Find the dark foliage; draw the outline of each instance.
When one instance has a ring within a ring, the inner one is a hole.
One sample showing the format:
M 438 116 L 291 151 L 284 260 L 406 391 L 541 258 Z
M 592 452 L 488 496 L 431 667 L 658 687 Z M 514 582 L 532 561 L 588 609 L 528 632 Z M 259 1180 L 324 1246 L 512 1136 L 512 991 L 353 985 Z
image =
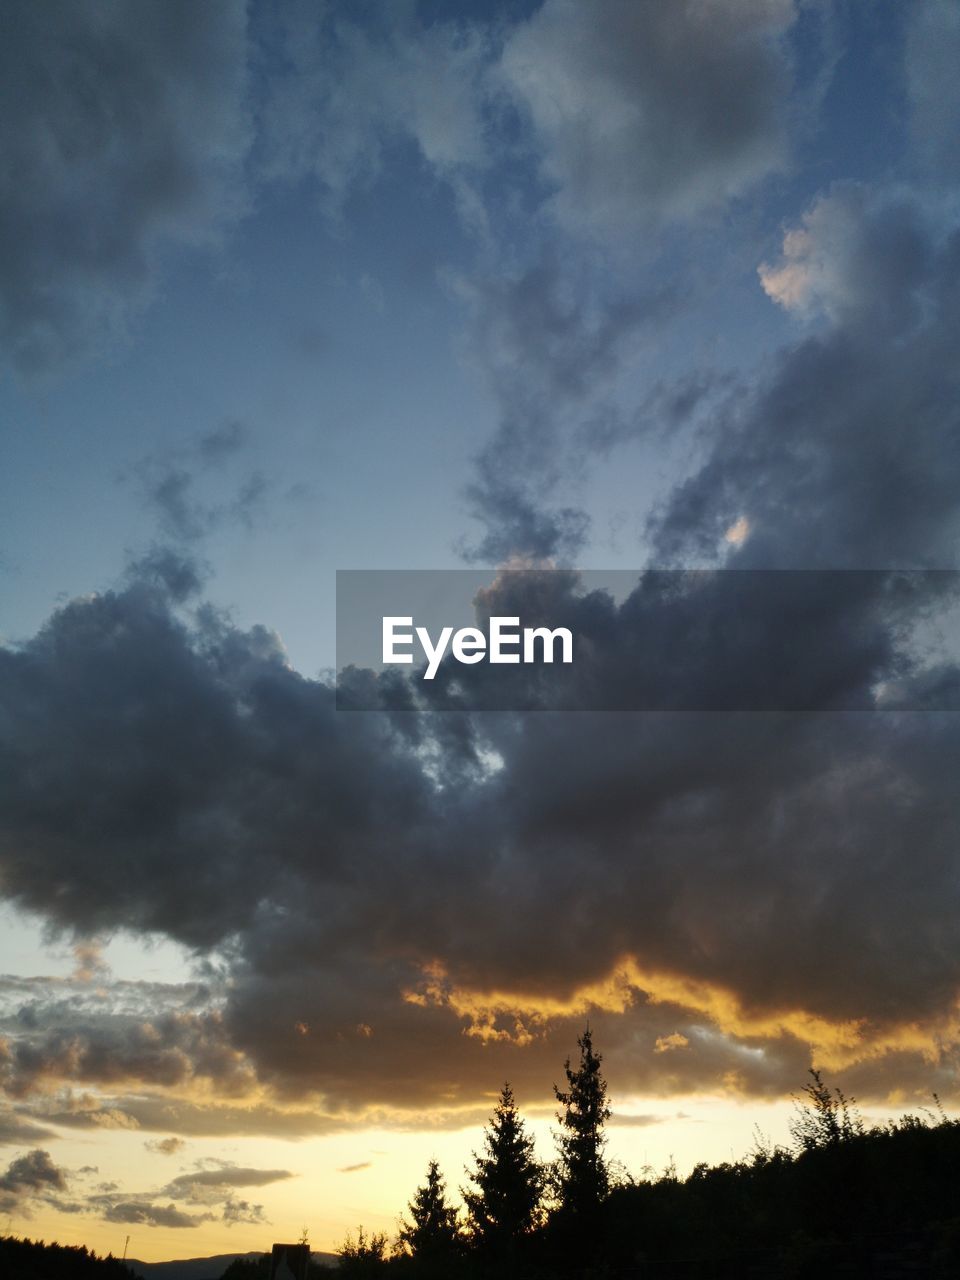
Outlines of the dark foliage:
M 787 1151 L 759 1152 L 747 1160 L 712 1168 L 700 1164 L 684 1182 L 669 1178 L 616 1188 L 605 1205 L 602 1251 L 612 1276 L 677 1277 L 717 1280 L 776 1276 L 788 1280 L 839 1276 L 891 1280 L 912 1276 L 941 1280 L 960 1274 L 960 1123 L 942 1119 L 933 1124 L 908 1116 L 884 1128 L 864 1130 L 862 1125 L 818 1145 L 802 1146 L 797 1156 Z
M 610 1113 L 599 1059 L 588 1030 L 579 1042 L 581 1057 L 576 1068 L 566 1063 L 567 1090 L 555 1090 L 561 1105 L 556 1203 L 548 1214 L 538 1213 L 523 1235 L 524 1247 L 510 1255 L 490 1256 L 486 1226 L 503 1220 L 487 1207 L 499 1204 L 500 1172 L 524 1168 L 534 1157 L 509 1089 L 502 1092 L 464 1196 L 471 1229 L 461 1243 L 435 1162 L 410 1208 L 412 1220 L 400 1238 L 407 1246 L 388 1258 L 381 1248 L 363 1275 L 432 1280 L 663 1280 L 830 1280 L 842 1277 L 857 1280 L 953 1280 L 960 1275 L 960 1124 L 939 1113 L 904 1117 L 881 1128 L 866 1128 L 853 1102 L 814 1073 L 799 1100 L 793 1125 L 794 1151 L 760 1145 L 747 1159 L 714 1167 L 699 1164 L 685 1180 L 671 1168 L 657 1180 L 612 1182 L 603 1155 L 603 1126 Z M 414 1241 L 446 1240 L 446 1253 L 412 1247 Z M 531 1194 L 536 1184 L 520 1180 Z
M 428 1166 L 426 1181 L 417 1191 L 408 1208 L 409 1219 L 402 1224 L 399 1236 L 399 1243 L 419 1265 L 424 1274 L 445 1275 L 461 1252 L 462 1242 L 457 1221 L 457 1210 L 447 1203 L 445 1184 L 436 1160 L 431 1160 Z
M 797 1104 L 797 1114 L 790 1127 L 795 1142 L 800 1149 L 807 1151 L 835 1145 L 863 1132 L 863 1122 L 856 1109 L 855 1100 L 849 1099 L 838 1089 L 830 1090 L 823 1081 L 820 1072 L 810 1069 L 811 1082 L 804 1087 L 806 1102 Z
M 0 1237 L 0 1276 L 13 1278 L 28 1277 L 32 1280 L 120 1280 L 135 1280 L 133 1272 L 122 1263 L 111 1256 L 102 1258 L 82 1246 L 66 1246 L 10 1237 Z
M 231 1262 L 222 1274 L 221 1280 L 269 1280 L 271 1269 L 271 1255 L 267 1253 L 258 1257 L 246 1258 L 238 1258 Z M 317 1280 L 342 1273 L 339 1269 L 311 1259 L 308 1269 L 308 1280 Z
M 339 1271 L 342 1275 L 364 1280 L 381 1274 L 387 1257 L 387 1236 L 382 1233 L 374 1233 L 367 1237 L 363 1227 L 359 1226 L 356 1239 L 349 1234 L 338 1251 Z
M 515 1263 L 541 1220 L 541 1203 L 545 1173 L 534 1157 L 534 1141 L 526 1132 L 509 1084 L 504 1084 L 493 1117 L 484 1135 L 484 1152 L 474 1155 L 474 1168 L 468 1171 L 473 1187 L 462 1192 L 467 1211 L 470 1244 L 488 1265 L 504 1267 Z
M 221 1276 L 221 1280 L 269 1280 L 270 1270 L 270 1255 L 263 1255 L 257 1258 L 238 1258 L 229 1264 Z
M 568 1059 L 565 1065 L 568 1089 L 562 1090 L 555 1085 L 554 1090 L 562 1109 L 557 1116 L 562 1128 L 557 1136 L 558 1156 L 556 1167 L 556 1188 L 559 1216 L 568 1221 L 575 1232 L 592 1231 L 600 1208 L 609 1193 L 609 1174 L 604 1155 L 605 1138 L 604 1126 L 611 1113 L 607 1101 L 607 1085 L 600 1072 L 601 1056 L 594 1052 L 591 1033 L 588 1027 L 579 1041 L 580 1061 L 575 1070 Z

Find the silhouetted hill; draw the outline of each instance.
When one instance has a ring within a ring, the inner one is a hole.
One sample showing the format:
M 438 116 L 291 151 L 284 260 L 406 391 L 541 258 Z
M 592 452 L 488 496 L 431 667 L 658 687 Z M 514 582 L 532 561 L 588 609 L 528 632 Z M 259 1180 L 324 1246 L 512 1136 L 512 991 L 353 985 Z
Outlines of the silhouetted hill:
M 237 1259 L 257 1260 L 263 1256 L 260 1251 L 243 1254 L 232 1254 L 215 1255 L 203 1258 L 195 1258 L 146 1263 L 139 1260 L 129 1260 L 128 1264 L 132 1271 L 143 1280 L 219 1280 L 229 1265 Z
M 151 1263 L 145 1263 L 138 1260 L 128 1260 L 128 1266 L 142 1280 L 219 1280 L 233 1263 L 249 1264 L 249 1267 L 236 1268 L 238 1274 L 242 1271 L 254 1274 L 254 1265 L 266 1256 L 261 1252 L 250 1252 L 243 1254 L 226 1254 L 200 1258 L 185 1259 Z M 315 1262 L 332 1266 L 338 1262 L 335 1254 L 314 1252 L 311 1259 Z

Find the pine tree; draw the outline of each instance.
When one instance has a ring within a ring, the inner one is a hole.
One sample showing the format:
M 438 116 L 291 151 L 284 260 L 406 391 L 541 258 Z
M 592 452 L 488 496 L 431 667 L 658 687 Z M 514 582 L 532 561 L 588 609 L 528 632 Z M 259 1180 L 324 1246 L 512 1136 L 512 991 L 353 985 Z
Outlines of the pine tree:
M 460 1243 L 456 1209 L 447 1204 L 445 1183 L 436 1160 L 431 1160 L 428 1166 L 426 1182 L 419 1188 L 408 1207 L 411 1221 L 401 1223 L 400 1241 L 415 1258 L 429 1262 L 448 1258 L 458 1251 Z
M 481 1253 L 506 1263 L 515 1256 L 518 1246 L 538 1226 L 544 1178 L 543 1170 L 534 1158 L 534 1141 L 527 1134 L 517 1108 L 511 1087 L 508 1083 L 503 1086 L 490 1125 L 485 1131 L 483 1154 L 474 1154 L 474 1169 L 468 1172 L 475 1189 L 463 1191 L 471 1239 Z
M 564 1065 L 568 1086 L 565 1092 L 554 1086 L 555 1095 L 563 1110 L 556 1115 L 562 1127 L 558 1136 L 557 1187 L 561 1212 L 592 1224 L 609 1191 L 609 1174 L 603 1152 L 606 1140 L 602 1127 L 611 1114 L 607 1101 L 607 1085 L 600 1073 L 601 1055 L 594 1053 L 591 1033 L 588 1026 L 578 1043 L 581 1053 L 579 1067 L 573 1071 L 569 1058 Z

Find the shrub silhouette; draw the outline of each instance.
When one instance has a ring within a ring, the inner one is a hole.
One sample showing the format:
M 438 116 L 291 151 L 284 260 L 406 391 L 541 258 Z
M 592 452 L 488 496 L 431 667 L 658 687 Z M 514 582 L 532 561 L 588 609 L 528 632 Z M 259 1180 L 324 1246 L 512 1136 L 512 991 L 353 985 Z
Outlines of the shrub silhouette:
M 833 1146 L 863 1133 L 863 1123 L 853 1099 L 847 1099 L 839 1089 L 830 1090 L 823 1081 L 819 1071 L 811 1069 L 809 1073 L 812 1079 L 803 1088 L 808 1102 L 795 1101 L 796 1115 L 790 1125 L 791 1135 L 799 1148 L 806 1151 Z
M 387 1239 L 384 1233 L 375 1233 L 367 1237 L 364 1228 L 359 1226 L 356 1241 L 348 1234 L 338 1251 L 338 1272 L 362 1280 L 382 1274 L 387 1254 Z

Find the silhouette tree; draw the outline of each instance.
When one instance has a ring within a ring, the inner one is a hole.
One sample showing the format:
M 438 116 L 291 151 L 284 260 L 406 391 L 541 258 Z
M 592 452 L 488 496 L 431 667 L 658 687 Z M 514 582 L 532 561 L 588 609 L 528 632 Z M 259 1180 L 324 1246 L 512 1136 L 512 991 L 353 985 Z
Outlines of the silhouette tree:
M 839 1089 L 831 1091 L 824 1082 L 819 1071 L 811 1069 L 809 1073 L 812 1080 L 804 1086 L 807 1103 L 796 1102 L 796 1115 L 790 1124 L 790 1132 L 799 1149 L 807 1151 L 834 1146 L 863 1132 L 863 1121 L 855 1105 L 855 1099 L 847 1099 Z
M 591 1033 L 588 1026 L 578 1041 L 581 1062 L 575 1071 L 567 1058 L 565 1065 L 568 1088 L 564 1091 L 554 1085 L 557 1100 L 563 1109 L 557 1116 L 562 1128 L 558 1136 L 557 1186 L 560 1210 L 563 1214 L 593 1221 L 609 1190 L 609 1171 L 603 1153 L 606 1139 L 602 1128 L 611 1113 L 607 1101 L 607 1085 L 600 1073 L 601 1055 L 594 1053 Z
M 445 1183 L 436 1160 L 431 1160 L 428 1166 L 426 1182 L 418 1188 L 408 1208 L 411 1220 L 402 1222 L 399 1239 L 413 1257 L 423 1262 L 439 1264 L 449 1259 L 459 1251 L 460 1241 L 456 1209 L 447 1203 Z
M 482 1254 L 506 1265 L 516 1256 L 517 1246 L 535 1230 L 540 1221 L 540 1206 L 545 1174 L 534 1156 L 534 1141 L 527 1134 L 517 1108 L 511 1087 L 507 1082 L 502 1089 L 489 1127 L 484 1132 L 484 1154 L 474 1153 L 474 1169 L 467 1171 L 475 1189 L 462 1192 L 468 1213 L 468 1227 L 472 1242 Z
M 365 1232 L 364 1227 L 359 1226 L 356 1241 L 349 1233 L 338 1250 L 338 1272 L 359 1279 L 378 1276 L 384 1271 L 386 1264 L 387 1239 L 384 1233 L 375 1233 L 368 1237 Z

